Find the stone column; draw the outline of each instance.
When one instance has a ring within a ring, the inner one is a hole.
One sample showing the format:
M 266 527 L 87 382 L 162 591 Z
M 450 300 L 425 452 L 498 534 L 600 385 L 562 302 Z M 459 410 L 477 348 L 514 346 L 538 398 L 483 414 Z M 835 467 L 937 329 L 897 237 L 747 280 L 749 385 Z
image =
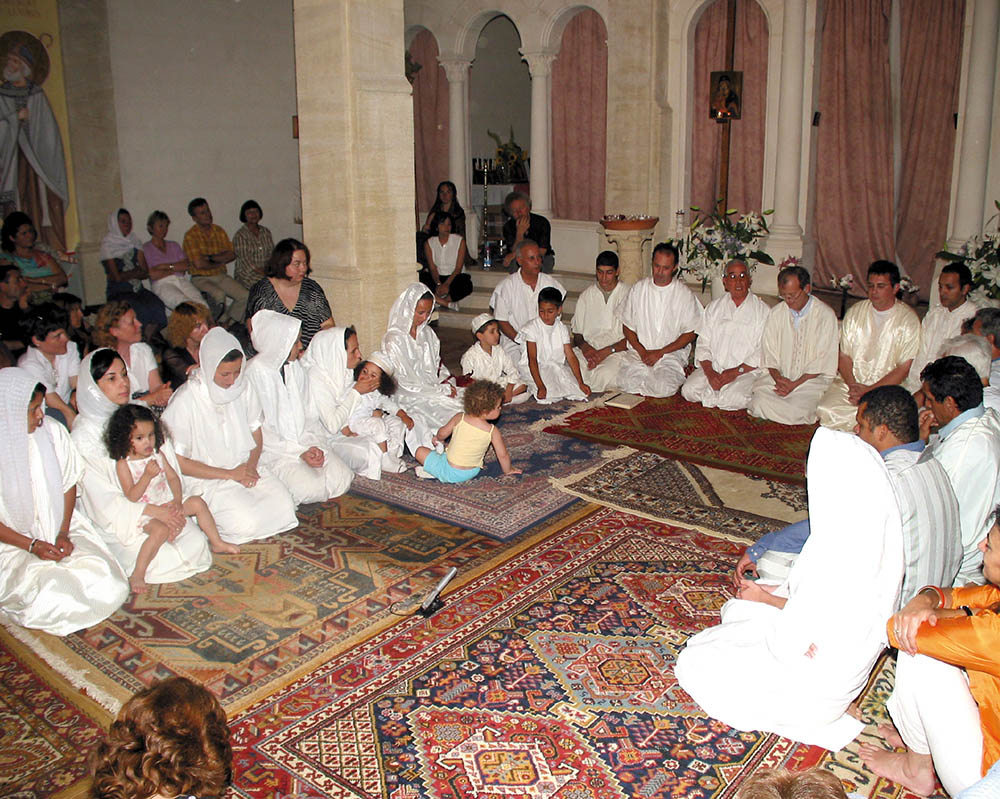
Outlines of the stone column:
M 67 104 L 71 125 L 66 134 L 72 156 L 73 176 L 80 233 L 80 242 L 67 242 L 67 246 L 76 248 L 84 289 L 84 301 L 88 304 L 104 303 L 106 294 L 106 276 L 99 257 L 100 242 L 106 230 L 108 213 L 123 204 L 106 3 L 89 0 L 60 0 L 58 6 Z
M 1000 25 L 1000 0 L 976 0 L 974 7 L 966 94 L 964 106 L 959 112 L 964 116 L 958 168 L 957 188 L 950 235 L 948 243 L 950 249 L 955 249 L 972 236 L 981 234 L 983 226 L 990 150 L 994 92 L 997 68 L 997 42 Z
M 627 283 L 635 284 L 639 280 L 651 274 L 650 259 L 644 257 L 643 252 L 644 244 L 651 241 L 653 236 L 653 226 L 645 229 L 633 230 L 613 230 L 605 229 L 604 234 L 608 241 L 615 245 L 618 251 L 620 266 L 620 278 Z
M 803 91 L 805 48 L 806 0 L 786 0 L 783 6 L 780 85 L 778 108 L 774 200 L 774 214 L 768 241 L 768 251 L 778 259 L 788 254 L 802 256 L 802 229 L 798 222 L 800 201 L 803 112 Z
M 528 65 L 531 78 L 531 138 L 529 154 L 530 158 L 530 189 L 533 211 L 547 217 L 551 217 L 551 142 L 550 119 L 551 84 L 551 65 L 557 54 L 550 51 L 527 51 L 521 50 L 522 54 Z
M 458 188 L 459 198 L 465 208 L 471 209 L 470 162 L 468 136 L 468 115 L 467 104 L 469 72 L 471 61 L 458 58 L 439 57 L 439 62 L 445 71 L 449 86 L 449 178 Z
M 294 0 L 294 22 L 303 234 L 312 251 L 313 276 L 323 287 L 338 325 L 355 325 L 363 352 L 376 350 L 385 330 L 389 307 L 406 284 L 417 280 L 413 241 L 414 229 L 413 117 L 411 88 L 403 73 L 404 33 L 403 0 Z

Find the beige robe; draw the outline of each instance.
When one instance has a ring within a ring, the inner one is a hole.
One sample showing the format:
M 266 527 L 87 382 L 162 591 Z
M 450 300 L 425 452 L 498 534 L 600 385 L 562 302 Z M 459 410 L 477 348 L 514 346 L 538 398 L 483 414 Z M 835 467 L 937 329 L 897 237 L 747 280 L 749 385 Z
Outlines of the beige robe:
M 784 424 L 813 424 L 816 420 L 816 406 L 836 373 L 838 353 L 838 322 L 831 308 L 813 296 L 807 313 L 796 330 L 789 307 L 783 302 L 772 308 L 765 323 L 762 339 L 762 372 L 755 381 L 748 410 L 751 415 Z M 794 380 L 805 374 L 819 375 L 804 382 L 786 397 L 777 396 L 774 381 L 767 369 L 774 369 L 787 378 Z
M 914 358 L 919 350 L 920 340 L 920 323 L 914 311 L 904 303 L 897 301 L 886 317 L 877 333 L 875 312 L 869 300 L 865 300 L 850 308 L 841 325 L 840 352 L 852 358 L 854 380 L 866 385 L 875 383 L 896 367 Z M 817 409 L 820 425 L 849 432 L 854 429 L 857 407 L 848 400 L 849 388 L 839 373 L 825 392 Z

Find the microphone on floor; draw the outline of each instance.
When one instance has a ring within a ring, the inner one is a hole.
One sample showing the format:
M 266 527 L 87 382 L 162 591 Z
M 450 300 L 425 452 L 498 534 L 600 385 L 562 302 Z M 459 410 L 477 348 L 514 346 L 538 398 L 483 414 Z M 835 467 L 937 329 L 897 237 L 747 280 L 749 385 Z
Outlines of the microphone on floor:
M 425 617 L 429 617 L 442 607 L 443 605 L 440 595 L 445 588 L 457 574 L 457 568 L 452 567 L 444 576 L 430 593 L 428 593 L 418 610 L 419 613 Z

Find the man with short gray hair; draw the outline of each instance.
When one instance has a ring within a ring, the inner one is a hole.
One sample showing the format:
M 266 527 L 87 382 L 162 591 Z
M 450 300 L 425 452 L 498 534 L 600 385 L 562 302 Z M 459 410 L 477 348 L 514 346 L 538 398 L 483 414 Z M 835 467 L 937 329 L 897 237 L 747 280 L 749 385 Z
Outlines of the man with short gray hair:
M 523 327 L 538 315 L 538 294 L 545 287 L 556 287 L 565 299 L 566 289 L 550 275 L 540 273 L 542 260 L 538 245 L 530 239 L 523 239 L 513 248 L 518 270 L 506 277 L 498 284 L 491 297 L 490 304 L 502 334 L 500 344 L 516 364 L 520 361 L 522 345 L 516 340 Z
M 984 405 L 1000 412 L 1000 309 L 990 307 L 978 309 L 972 321 L 972 332 L 984 338 L 991 348 L 992 360 L 989 382 L 984 391 Z
M 516 268 L 511 265 L 515 258 L 514 250 L 517 244 L 524 240 L 531 240 L 538 246 L 541 257 L 541 272 L 550 273 L 554 270 L 554 251 L 551 245 L 551 225 L 545 217 L 531 212 L 531 200 L 524 193 L 515 191 L 508 194 L 504 202 L 504 207 L 509 217 L 503 228 L 503 242 L 508 252 L 504 259 L 504 266 L 513 272 Z

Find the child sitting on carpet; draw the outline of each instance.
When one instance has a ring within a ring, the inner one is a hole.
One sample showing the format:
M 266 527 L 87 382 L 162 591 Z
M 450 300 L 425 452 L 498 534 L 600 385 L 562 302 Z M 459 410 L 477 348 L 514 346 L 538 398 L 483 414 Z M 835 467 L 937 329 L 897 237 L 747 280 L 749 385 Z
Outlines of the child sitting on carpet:
M 382 472 L 403 473 L 407 468 L 401 459 L 406 432 L 413 429 L 414 420 L 391 399 L 397 388 L 391 363 L 383 353 L 375 352 L 356 366 L 354 370 L 355 381 L 364 378 L 378 381 L 378 388 L 363 395 L 341 431 L 344 436 L 366 436 L 376 443 L 382 452 L 381 466 Z
M 137 693 L 125 703 L 109 730 L 106 740 L 99 745 L 95 753 L 95 770 L 91 793 L 92 799 L 153 799 L 157 797 L 221 797 L 232 778 L 232 751 L 226 715 L 218 700 L 202 686 L 186 678 L 172 677 Z
M 239 547 L 221 540 L 213 515 L 200 495 L 183 498 L 181 480 L 173 467 L 160 451 L 165 439 L 163 424 L 148 407 L 135 404 L 126 404 L 118 408 L 109 419 L 104 437 L 110 457 L 115 460 L 118 479 L 125 496 L 132 502 L 145 504 L 145 512 L 139 523 L 146 536 L 140 548 L 129 582 L 134 594 L 146 591 L 145 573 L 155 555 L 165 541 L 174 541 L 186 524 L 186 517 L 193 516 L 208 539 L 213 553 L 239 553 Z
M 451 435 L 451 441 L 446 451 L 440 452 L 421 445 L 414 454 L 421 465 L 415 473 L 420 477 L 435 477 L 442 482 L 451 483 L 465 482 L 476 477 L 483 465 L 483 459 L 487 450 L 492 445 L 504 474 L 522 474 L 521 470 L 512 468 L 510 458 L 499 430 L 489 421 L 496 419 L 499 415 L 505 389 L 497 384 L 487 381 L 476 381 L 465 389 L 463 400 L 464 412 L 457 414 L 437 432 L 433 439 L 433 445 L 438 446 Z
M 754 773 L 741 783 L 736 799 L 848 799 L 843 783 L 832 773 L 819 768 L 814 768 L 801 772 L 796 772 L 786 769 L 763 769 Z
M 485 380 L 497 383 L 505 387 L 503 403 L 519 403 L 530 399 L 527 388 L 520 379 L 517 367 L 503 348 L 499 345 L 500 339 L 499 323 L 488 313 L 481 313 L 472 320 L 472 330 L 477 341 L 462 355 L 461 364 L 463 374 L 474 380 Z
M 583 400 L 592 393 L 583 379 L 578 360 L 572 348 L 568 328 L 560 320 L 563 298 L 561 292 L 556 287 L 545 287 L 538 294 L 538 316 L 523 326 L 518 336 L 518 341 L 524 344 L 521 366 L 521 375 L 538 402 L 548 404 L 562 399 Z

